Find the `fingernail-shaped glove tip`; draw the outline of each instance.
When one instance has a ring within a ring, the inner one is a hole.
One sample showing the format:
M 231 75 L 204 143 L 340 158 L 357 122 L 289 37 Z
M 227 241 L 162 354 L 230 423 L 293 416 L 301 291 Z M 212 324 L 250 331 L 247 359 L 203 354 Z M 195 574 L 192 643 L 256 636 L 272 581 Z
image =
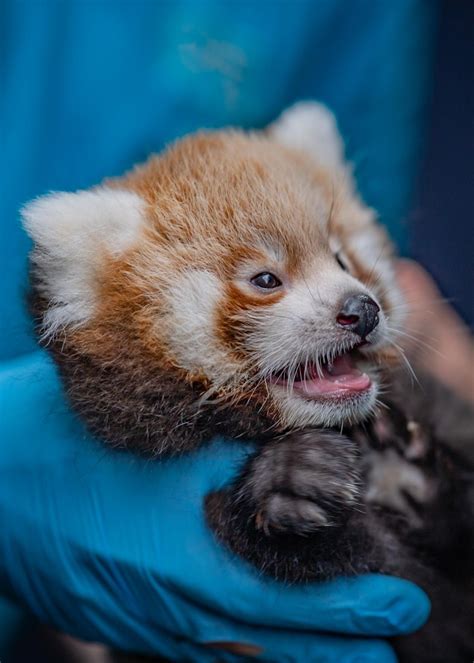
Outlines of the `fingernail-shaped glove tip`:
M 431 604 L 429 599 L 425 592 L 413 583 L 404 580 L 404 587 L 403 591 L 395 602 L 390 613 L 391 617 L 391 621 L 396 632 L 401 633 L 410 633 L 416 631 L 426 622 L 429 617 L 431 609 Z
M 358 587 L 362 592 L 362 596 L 359 595 L 360 607 L 356 612 L 356 632 L 386 637 L 413 632 L 420 628 L 429 617 L 431 606 L 430 602 L 425 592 L 412 582 L 391 576 L 360 576 Z

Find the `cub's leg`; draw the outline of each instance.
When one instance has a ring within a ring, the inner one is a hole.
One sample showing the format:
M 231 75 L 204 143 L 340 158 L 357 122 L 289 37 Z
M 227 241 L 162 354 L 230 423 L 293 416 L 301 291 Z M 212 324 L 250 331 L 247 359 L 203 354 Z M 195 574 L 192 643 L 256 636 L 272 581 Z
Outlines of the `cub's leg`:
M 334 432 L 315 429 L 307 429 L 288 433 L 272 440 L 248 461 L 239 477 L 228 489 L 208 495 L 206 507 L 209 522 L 220 540 L 263 572 L 277 578 L 289 581 L 304 581 L 344 574 L 360 573 L 375 569 L 381 564 L 377 547 L 365 524 L 366 512 L 360 496 L 362 488 L 359 475 L 359 458 L 357 445 L 347 438 Z

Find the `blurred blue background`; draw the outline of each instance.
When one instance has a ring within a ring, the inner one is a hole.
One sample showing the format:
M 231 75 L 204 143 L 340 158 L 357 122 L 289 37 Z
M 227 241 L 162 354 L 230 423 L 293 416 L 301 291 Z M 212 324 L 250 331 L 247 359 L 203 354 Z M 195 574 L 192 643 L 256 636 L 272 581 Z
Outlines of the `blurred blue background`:
M 52 190 L 73 190 L 93 185 L 106 176 L 118 174 L 182 134 L 203 127 L 240 126 L 261 128 L 297 99 L 312 98 L 324 101 L 335 111 L 363 196 L 378 212 L 404 253 L 410 250 L 431 270 L 467 320 L 472 322 L 471 265 L 472 247 L 469 143 L 472 139 L 472 39 L 466 31 L 473 20 L 473 3 L 430 0 L 311 0 L 220 2 L 211 0 L 30 2 L 4 0 L 0 4 L 0 248 L 2 283 L 0 358 L 12 357 L 35 348 L 24 306 L 28 241 L 20 226 L 18 210 L 27 200 Z M 3 624 L 20 619 L 13 608 L 3 616 Z

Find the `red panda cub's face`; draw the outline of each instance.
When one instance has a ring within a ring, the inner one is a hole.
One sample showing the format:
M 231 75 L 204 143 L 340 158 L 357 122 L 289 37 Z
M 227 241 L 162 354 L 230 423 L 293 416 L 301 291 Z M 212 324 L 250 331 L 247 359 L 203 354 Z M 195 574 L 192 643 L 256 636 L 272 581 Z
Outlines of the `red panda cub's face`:
M 394 340 L 392 326 L 399 316 L 400 297 L 394 282 L 390 243 L 369 209 L 358 199 L 332 116 L 323 106 L 307 103 L 293 107 L 263 133 L 226 131 L 189 136 L 123 178 L 112 180 L 91 191 L 72 194 L 53 194 L 30 204 L 24 211 L 25 224 L 36 243 L 33 255 L 36 289 L 43 303 L 41 327 L 45 343 L 59 338 L 73 356 L 86 356 L 101 366 L 140 366 L 140 379 L 145 380 L 155 366 L 194 387 L 197 401 L 203 406 L 216 403 L 257 409 L 280 428 L 351 423 L 368 415 L 375 405 L 379 388 L 379 366 Z

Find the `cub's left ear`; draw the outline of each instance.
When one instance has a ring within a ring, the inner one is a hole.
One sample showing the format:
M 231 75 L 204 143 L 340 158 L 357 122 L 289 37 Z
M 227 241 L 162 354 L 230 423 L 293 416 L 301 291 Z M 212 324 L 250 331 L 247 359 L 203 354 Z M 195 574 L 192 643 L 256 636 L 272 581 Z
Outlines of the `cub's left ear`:
M 25 206 L 22 211 L 24 228 L 35 243 L 31 258 L 34 270 L 34 286 L 48 303 L 43 322 L 44 335 L 49 335 L 65 325 L 79 325 L 87 321 L 93 313 L 97 302 L 102 267 L 108 257 L 117 258 L 137 241 L 145 218 L 145 201 L 133 192 L 105 187 L 73 193 L 53 193 L 37 199 Z
M 304 153 L 312 159 L 314 163 L 332 172 L 337 176 L 351 177 L 350 165 L 345 161 L 344 152 L 344 144 L 338 129 L 336 119 L 330 110 L 321 103 L 308 101 L 298 103 L 285 110 L 276 121 L 271 124 L 267 130 L 269 135 L 279 143 Z

